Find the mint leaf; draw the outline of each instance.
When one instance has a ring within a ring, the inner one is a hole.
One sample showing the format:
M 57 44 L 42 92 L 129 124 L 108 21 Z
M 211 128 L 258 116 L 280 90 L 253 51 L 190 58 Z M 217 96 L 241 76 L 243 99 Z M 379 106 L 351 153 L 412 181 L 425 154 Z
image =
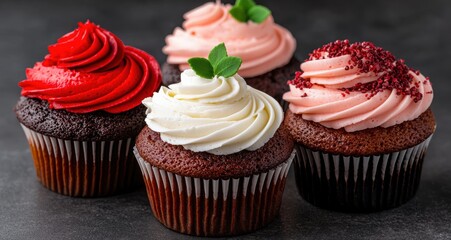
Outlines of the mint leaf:
M 226 48 L 224 43 L 221 43 L 213 48 L 210 52 L 208 56 L 208 59 L 213 67 L 213 68 L 217 68 L 216 67 L 221 60 L 226 57 L 227 57 L 227 53 Z
M 235 75 L 238 71 L 242 63 L 241 59 L 237 57 L 229 57 L 227 53 L 226 47 L 224 43 L 220 43 L 211 50 L 208 56 L 208 59 L 202 58 L 191 58 L 187 61 L 195 73 L 199 76 L 207 79 L 211 79 L 215 76 L 222 76 L 227 78 Z
M 188 61 L 188 62 L 190 66 L 195 72 L 198 76 L 208 79 L 212 79 L 214 76 L 214 72 L 213 68 L 211 64 L 207 59 L 203 58 L 190 58 Z
M 215 69 L 215 75 L 226 77 L 230 77 L 236 74 L 239 69 L 241 65 L 242 61 L 240 58 L 236 57 L 227 57 L 225 58 L 224 58 L 220 61 Z
M 252 21 L 256 23 L 261 23 L 266 20 L 266 19 L 271 13 L 271 11 L 267 8 L 261 5 L 256 5 L 252 7 L 247 11 L 248 18 Z
M 235 4 L 235 6 L 239 6 L 239 7 L 243 8 L 243 10 L 247 12 L 250 9 L 257 4 L 252 0 L 237 0 Z
M 247 22 L 248 20 L 248 18 L 246 12 L 243 8 L 238 6 L 233 6 L 229 11 L 229 12 L 232 16 L 234 18 L 238 21 L 241 22 Z
M 229 11 L 229 12 L 237 21 L 242 22 L 246 22 L 250 20 L 256 23 L 261 23 L 265 21 L 271 14 L 271 11 L 267 8 L 261 5 L 256 5 L 256 3 L 252 0 L 236 0 L 235 4 Z

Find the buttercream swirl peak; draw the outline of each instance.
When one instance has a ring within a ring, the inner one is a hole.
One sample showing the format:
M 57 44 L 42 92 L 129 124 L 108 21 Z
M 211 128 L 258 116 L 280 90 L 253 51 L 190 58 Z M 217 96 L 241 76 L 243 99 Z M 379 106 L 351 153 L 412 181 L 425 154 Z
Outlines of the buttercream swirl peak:
M 210 2 L 203 5 L 188 12 L 184 16 L 183 28 L 177 27 L 172 34 L 166 37 L 166 44 L 162 50 L 168 56 L 166 61 L 170 64 L 174 64 L 178 65 L 182 71 L 189 68 L 187 60 L 193 57 L 207 57 L 210 50 L 219 43 L 224 42 L 231 56 L 241 57 L 243 63 L 238 74 L 243 77 L 254 77 L 283 66 L 287 64 L 293 56 L 296 45 L 296 41 L 290 32 L 286 29 L 276 24 L 272 16 L 270 16 L 263 22 L 258 24 L 250 21 L 245 23 L 239 22 L 230 15 L 229 11 L 232 6 L 228 4 L 224 5 L 218 1 L 217 3 Z
M 124 112 L 138 106 L 144 98 L 150 96 L 161 85 L 161 74 L 159 66 L 155 58 L 143 51 L 133 47 L 125 46 L 119 38 L 110 32 L 88 21 L 84 23 L 79 23 L 78 28 L 58 39 L 57 43 L 49 46 L 49 53 L 42 62 L 37 62 L 34 67 L 26 70 L 26 80 L 21 81 L 19 85 L 22 89 L 23 96 L 45 100 L 49 103 L 49 108 L 62 109 L 76 113 L 86 113 L 101 110 L 112 113 Z
M 327 127 L 338 129 L 343 128 L 347 131 L 352 132 L 377 127 L 389 127 L 406 121 L 413 120 L 428 109 L 432 101 L 433 95 L 431 83 L 418 71 L 408 68 L 402 59 L 397 59 L 389 52 L 369 42 L 351 44 L 346 40 L 327 44 L 311 53 L 310 58 L 301 64 L 301 71 L 296 74 L 296 79 L 289 81 L 290 92 L 284 94 L 283 98 L 290 103 L 289 107 L 292 112 L 302 115 L 304 119 L 317 122 Z
M 122 41 L 115 35 L 88 20 L 86 23 L 79 23 L 78 28 L 58 39 L 56 44 L 54 44 L 48 47 L 49 53 L 43 62 L 43 66 L 56 66 L 60 68 L 66 68 L 86 72 L 104 71 L 116 67 L 121 63 L 124 56 L 125 47 Z
M 283 112 L 278 102 L 268 95 L 251 87 L 247 86 L 243 78 L 237 74 L 229 78 L 215 76 L 211 79 L 200 78 L 193 70 L 189 69 L 182 72 L 181 77 L 181 82 L 167 87 L 162 86 L 159 91 L 149 98 L 143 99 L 143 104 L 148 107 L 146 121 L 147 125 L 155 132 L 159 132 L 162 140 L 174 145 L 181 145 L 186 149 L 196 152 L 206 152 L 218 155 L 232 154 L 244 150 L 255 150 L 263 146 L 274 134 L 279 127 L 283 119 Z

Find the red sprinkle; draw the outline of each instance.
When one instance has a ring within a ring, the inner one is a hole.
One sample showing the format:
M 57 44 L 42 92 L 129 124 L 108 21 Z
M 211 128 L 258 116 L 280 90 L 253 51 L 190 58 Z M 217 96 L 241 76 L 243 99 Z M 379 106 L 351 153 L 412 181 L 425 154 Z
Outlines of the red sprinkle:
M 309 79 L 305 79 L 301 77 L 301 76 L 303 72 L 302 71 L 298 71 L 295 73 L 295 77 L 293 80 L 289 80 L 288 83 L 289 85 L 293 85 L 297 88 L 298 88 L 302 90 L 304 88 L 311 88 L 313 85 L 310 81 Z M 307 94 L 303 94 L 305 95 Z M 306 96 L 302 96 L 304 97 Z
M 365 93 L 369 99 L 379 92 L 396 89 L 398 95 L 410 95 L 413 99 L 415 103 L 422 99 L 422 95 L 419 91 L 419 83 L 414 83 L 414 87 L 410 87 L 413 77 L 408 71 L 413 71 L 417 76 L 421 73 L 417 70 L 412 69 L 406 66 L 404 59 L 396 59 L 390 52 L 376 46 L 370 42 L 357 42 L 350 45 L 349 40 L 337 41 L 327 44 L 313 51 L 305 61 L 337 57 L 344 55 L 350 55 L 351 59 L 348 63 L 349 65 L 345 67 L 345 70 L 353 69 L 354 67 L 358 67 L 361 73 L 365 73 L 372 72 L 376 74 L 383 73 L 377 80 L 364 84 L 358 83 L 354 86 L 346 89 L 340 89 L 348 93 L 354 91 Z M 299 76 L 303 80 L 295 81 L 298 77 L 294 80 L 296 87 L 308 87 L 306 83 L 311 84 L 309 80 L 303 79 Z

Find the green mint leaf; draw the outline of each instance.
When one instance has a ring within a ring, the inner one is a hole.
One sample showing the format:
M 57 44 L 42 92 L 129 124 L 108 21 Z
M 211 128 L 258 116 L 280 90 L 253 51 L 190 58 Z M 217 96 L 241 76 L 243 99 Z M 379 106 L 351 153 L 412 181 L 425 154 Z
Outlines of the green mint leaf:
M 245 10 L 241 7 L 237 6 L 233 6 L 229 11 L 229 12 L 232 16 L 234 18 L 238 21 L 241 22 L 246 22 L 248 21 L 248 17 Z
M 235 4 L 235 6 L 238 6 L 244 9 L 246 12 L 254 6 L 257 4 L 252 0 L 237 0 Z
M 226 77 L 230 77 L 236 74 L 238 71 L 241 65 L 242 61 L 240 58 L 236 57 L 226 57 L 221 60 L 218 64 L 215 70 L 215 75 Z
M 261 23 L 266 20 L 266 18 L 270 16 L 271 12 L 269 9 L 261 5 L 257 5 L 255 6 L 254 6 L 247 11 L 248 18 L 252 21 L 256 23 Z
M 213 67 L 213 68 L 217 68 L 216 67 L 221 60 L 226 57 L 227 57 L 227 53 L 226 48 L 224 43 L 221 43 L 213 48 L 210 52 L 208 56 L 208 59 Z
M 203 77 L 201 78 L 212 79 L 214 76 L 214 72 L 213 68 L 211 64 L 207 59 L 203 58 L 190 58 L 188 61 L 188 62 L 190 66 L 195 72 L 198 76 Z

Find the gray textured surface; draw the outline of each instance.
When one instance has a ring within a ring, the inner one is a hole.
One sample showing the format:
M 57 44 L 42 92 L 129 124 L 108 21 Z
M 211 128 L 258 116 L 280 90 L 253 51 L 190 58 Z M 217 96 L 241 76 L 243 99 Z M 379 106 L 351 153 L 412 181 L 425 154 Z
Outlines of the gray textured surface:
M 117 34 L 127 44 L 141 48 L 153 54 L 161 62 L 165 60 L 161 50 L 165 36 L 182 21 L 181 14 L 205 1 L 178 1 L 174 0 L 156 1 L 95 1 L 13 1 L 1 0 L 0 5 L 0 210 L 0 239 L 172 239 L 189 238 L 166 229 L 152 217 L 144 189 L 132 193 L 109 198 L 89 199 L 78 199 L 61 196 L 45 189 L 37 182 L 29 150 L 24 136 L 12 112 L 12 108 L 19 96 L 18 82 L 24 78 L 24 69 L 45 56 L 47 46 L 63 34 L 75 28 L 77 21 L 83 21 L 88 18 Z M 309 51 L 329 41 L 346 38 L 352 41 L 370 40 L 405 59 L 410 66 L 421 70 L 423 74 L 430 76 L 434 89 L 435 97 L 432 107 L 437 119 L 438 127 L 425 161 L 420 188 L 415 198 L 403 206 L 396 209 L 370 214 L 347 214 L 318 209 L 303 201 L 296 192 L 293 175 L 291 171 L 280 215 L 269 227 L 239 238 L 256 239 L 266 238 L 305 239 L 451 239 L 451 163 L 449 156 L 451 145 L 451 111 L 449 107 L 451 100 L 451 82 L 449 78 L 449 67 L 451 63 L 451 2 L 446 0 L 412 1 L 354 1 L 265 1 L 260 2 L 270 7 L 277 21 L 293 32 L 298 41 L 297 55 L 299 59 L 304 59 Z

